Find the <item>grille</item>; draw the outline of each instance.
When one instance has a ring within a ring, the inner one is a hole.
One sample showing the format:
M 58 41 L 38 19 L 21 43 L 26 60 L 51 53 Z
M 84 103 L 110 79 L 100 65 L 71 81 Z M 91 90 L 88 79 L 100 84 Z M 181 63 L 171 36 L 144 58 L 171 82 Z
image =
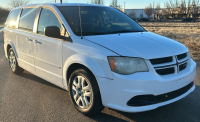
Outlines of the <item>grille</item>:
M 130 99 L 127 103 L 128 106 L 144 106 L 151 105 L 164 102 L 171 100 L 178 97 L 182 95 L 191 89 L 194 84 L 194 82 L 191 82 L 191 83 L 182 88 L 179 89 L 174 91 L 159 95 L 156 96 L 152 95 L 148 94 L 150 95 L 142 95 L 136 96 Z
M 159 69 L 156 70 L 157 73 L 161 75 L 166 75 L 175 73 L 175 71 L 174 67 L 170 67 L 172 68 Z
M 181 71 L 185 69 L 186 69 L 187 65 L 187 63 L 183 63 L 185 64 L 181 64 L 179 67 L 179 71 Z
M 150 59 L 150 61 L 153 65 L 157 64 L 168 63 L 173 61 L 173 58 L 171 57 L 166 57 L 164 58 L 160 58 L 154 59 Z
M 178 74 L 181 71 L 185 70 L 187 67 L 188 63 L 187 63 L 189 60 L 187 56 L 187 53 L 185 53 L 178 55 L 174 56 L 161 58 L 151 59 L 149 60 L 153 66 L 156 72 L 160 75 L 166 75 L 173 74 L 177 72 Z M 177 58 L 176 59 L 176 60 L 173 59 Z M 159 63 L 159 67 L 158 65 Z
M 186 93 L 189 89 L 191 89 L 194 84 L 194 82 L 191 82 L 191 83 L 184 87 L 175 91 L 160 95 L 156 96 L 156 99 L 160 102 L 162 102 L 170 100 L 182 95 L 182 94 Z
M 177 55 L 178 60 L 179 60 L 183 59 L 187 57 L 187 53 L 185 53 L 183 54 Z

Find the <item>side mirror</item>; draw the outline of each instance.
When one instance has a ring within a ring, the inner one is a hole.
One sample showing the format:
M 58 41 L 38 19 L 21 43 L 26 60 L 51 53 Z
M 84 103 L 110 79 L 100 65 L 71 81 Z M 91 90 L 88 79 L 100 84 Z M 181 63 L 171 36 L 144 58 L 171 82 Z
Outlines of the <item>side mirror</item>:
M 56 26 L 47 26 L 46 28 L 45 26 L 44 32 L 45 36 L 56 38 L 60 38 L 61 37 L 60 33 L 60 29 Z

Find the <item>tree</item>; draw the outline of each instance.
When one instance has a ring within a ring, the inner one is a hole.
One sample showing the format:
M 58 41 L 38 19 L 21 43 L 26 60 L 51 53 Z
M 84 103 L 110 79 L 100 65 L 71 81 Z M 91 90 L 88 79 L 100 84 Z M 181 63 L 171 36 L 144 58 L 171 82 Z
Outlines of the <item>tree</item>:
M 187 11 L 186 0 L 182 0 L 181 2 L 180 9 L 180 13 L 182 16 L 182 18 L 185 14 L 186 16 Z
M 175 11 L 176 5 L 176 1 L 175 3 L 171 0 L 168 1 L 170 2 L 166 2 L 165 5 L 165 6 L 167 10 L 167 12 L 166 10 L 167 14 L 172 16 L 172 18 L 175 18 L 175 14 L 176 10 Z
M 152 5 L 153 14 L 155 14 L 156 10 L 155 9 L 155 0 Z M 153 18 L 154 20 L 154 15 Z
M 150 6 L 145 7 L 144 13 L 148 16 L 149 19 L 150 17 L 153 13 L 153 11 L 152 4 L 148 5 Z
M 91 0 L 91 3 L 94 4 L 104 5 L 104 0 Z
M 14 8 L 20 6 L 25 5 L 29 3 L 29 0 L 9 0 L 9 3 L 8 4 L 12 7 Z
M 155 14 L 157 19 L 159 18 L 157 17 L 161 14 L 160 11 L 161 10 L 160 3 L 157 3 L 156 7 L 155 8 L 154 14 Z
M 112 0 L 110 7 L 113 7 L 117 9 L 121 9 L 122 8 L 120 2 L 119 4 L 118 0 Z
M 127 15 L 132 19 L 135 19 L 136 12 L 133 10 Z
M 188 0 L 188 2 L 187 6 L 188 4 L 187 9 L 187 18 L 189 16 L 190 18 L 191 9 L 191 5 L 190 7 L 191 3 L 191 0 Z
M 4 8 L 0 7 L 0 23 L 2 22 L 6 22 L 5 21 L 9 13 L 9 10 L 8 10 Z
M 198 15 L 198 11 L 199 7 L 198 9 L 199 4 L 199 0 L 193 0 L 192 2 L 191 9 L 193 18 L 196 19 L 197 13 Z

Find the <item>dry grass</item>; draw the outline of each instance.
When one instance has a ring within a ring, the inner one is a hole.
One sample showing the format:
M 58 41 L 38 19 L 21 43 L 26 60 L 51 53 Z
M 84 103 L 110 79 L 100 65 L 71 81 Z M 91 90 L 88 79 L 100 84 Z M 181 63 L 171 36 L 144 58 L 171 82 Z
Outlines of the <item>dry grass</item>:
M 153 32 L 175 40 L 180 42 L 184 44 L 189 48 L 192 58 L 196 60 L 196 59 L 200 59 L 200 22 L 196 23 L 166 23 L 162 22 L 160 23 L 154 22 L 156 23 L 140 23 L 145 29 L 151 32 Z

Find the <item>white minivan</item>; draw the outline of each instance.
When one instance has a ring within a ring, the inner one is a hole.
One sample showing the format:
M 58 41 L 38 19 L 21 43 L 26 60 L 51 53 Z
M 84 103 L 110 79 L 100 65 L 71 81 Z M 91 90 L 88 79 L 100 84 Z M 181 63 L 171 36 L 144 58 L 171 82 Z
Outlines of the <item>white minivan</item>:
M 196 63 L 191 59 L 189 51 L 187 47 L 180 43 L 171 39 L 147 31 L 121 11 L 114 8 L 98 5 L 73 3 L 57 4 L 37 4 L 18 7 L 13 9 L 10 13 L 5 24 L 4 37 L 4 44 L 5 54 L 9 61 L 10 67 L 13 73 L 17 74 L 22 73 L 24 69 L 62 88 L 68 91 L 75 108 L 82 113 L 86 115 L 91 115 L 102 111 L 105 106 L 116 110 L 127 112 L 139 112 L 151 110 L 170 103 L 177 101 L 191 93 L 195 88 L 193 81 L 196 75 Z

